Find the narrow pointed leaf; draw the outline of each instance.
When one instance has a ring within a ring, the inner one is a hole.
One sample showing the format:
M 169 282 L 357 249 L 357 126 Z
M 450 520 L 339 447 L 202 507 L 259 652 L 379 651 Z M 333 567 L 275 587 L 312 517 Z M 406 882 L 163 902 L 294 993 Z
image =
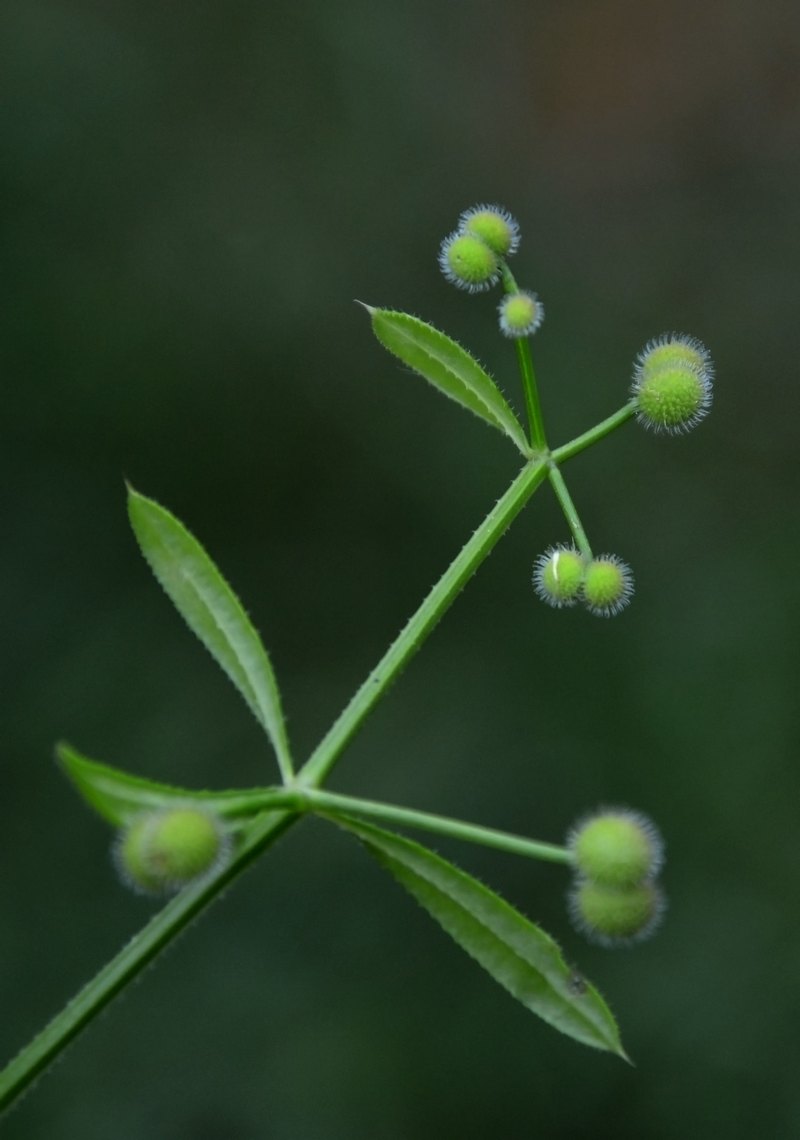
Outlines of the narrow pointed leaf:
M 361 839 L 369 853 L 405 887 L 446 932 L 518 1001 L 560 1031 L 585 1044 L 626 1058 L 613 1016 L 598 991 L 569 967 L 553 939 L 483 884 L 423 846 L 398 835 L 355 820 L 341 818 L 336 821 Z
M 265 648 L 238 599 L 200 544 L 172 513 L 129 487 L 128 505 L 130 521 L 141 550 L 158 580 L 190 628 L 199 638 L 236 686 L 272 741 L 284 778 L 292 776 L 292 764 L 276 679 Z
M 460 345 L 432 326 L 408 314 L 365 306 L 370 314 L 374 334 L 387 350 L 421 375 L 443 393 L 509 436 L 525 456 L 531 453 L 522 427 L 494 381 L 478 362 Z
M 264 810 L 265 789 L 218 791 L 194 791 L 149 780 L 85 757 L 65 742 L 56 747 L 56 757 L 63 770 L 85 802 L 107 821 L 117 827 L 124 827 L 141 812 L 156 809 L 176 803 L 199 802 L 232 825 L 245 825 Z

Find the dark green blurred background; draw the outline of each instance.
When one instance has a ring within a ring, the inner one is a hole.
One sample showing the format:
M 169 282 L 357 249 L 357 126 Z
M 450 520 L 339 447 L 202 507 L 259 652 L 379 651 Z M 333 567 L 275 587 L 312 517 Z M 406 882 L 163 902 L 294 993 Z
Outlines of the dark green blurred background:
M 611 1000 L 636 1069 L 563 1039 L 513 1003 L 344 837 L 312 821 L 292 833 L 93 1028 L 4 1124 L 17 1140 L 402 1140 L 443 1138 L 800 1136 L 798 799 L 797 376 L 800 285 L 800 11 L 795 3 L 480 2 L 201 3 L 6 1 L 0 10 L 2 212 L 0 465 L 3 782 L 1 1048 L 9 1056 L 145 922 L 153 907 L 117 886 L 107 856 L 110 834 L 76 799 L 51 760 L 55 739 L 150 777 L 202 787 L 272 782 L 273 761 L 238 695 L 181 625 L 139 558 L 125 520 L 123 478 L 168 505 L 200 536 L 242 596 L 273 654 L 298 755 L 305 755 L 517 470 L 514 449 L 386 357 L 352 298 L 414 311 L 470 345 L 516 400 L 514 352 L 496 335 L 494 300 L 460 295 L 438 276 L 434 254 L 462 208 L 485 199 L 508 205 L 524 229 L 515 273 L 547 306 L 535 351 L 552 442 L 563 442 L 624 402 L 634 353 L 653 335 L 675 328 L 703 338 L 719 372 L 713 415 L 693 436 L 665 441 L 629 427 L 566 469 L 593 545 L 629 559 L 639 583 L 634 606 L 613 623 L 544 608 L 528 583 L 535 554 L 568 536 L 549 494 L 538 495 L 352 747 L 332 785 L 558 841 L 574 818 L 600 802 L 632 804 L 654 815 L 668 840 L 669 917 L 657 939 L 631 952 L 588 947 L 567 925 L 562 871 L 444 842 L 439 846 L 543 923 Z

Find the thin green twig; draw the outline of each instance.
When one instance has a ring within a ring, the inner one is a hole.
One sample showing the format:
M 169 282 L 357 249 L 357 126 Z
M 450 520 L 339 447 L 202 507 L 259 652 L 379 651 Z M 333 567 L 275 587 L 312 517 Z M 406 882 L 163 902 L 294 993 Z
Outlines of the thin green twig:
M 551 457 L 555 463 L 559 465 L 595 444 L 632 418 L 637 410 L 637 402 L 632 400 L 616 412 L 587 431 L 565 444 L 552 451 Z
M 559 502 L 575 542 L 580 552 L 587 561 L 592 559 L 592 550 L 574 504 L 563 477 L 556 464 L 551 461 L 548 466 L 548 478 Z
M 546 453 L 548 449 L 540 400 L 530 345 L 529 337 L 517 337 L 515 341 L 518 362 L 521 374 L 523 390 L 529 426 L 531 445 L 537 453 Z M 502 271 L 503 286 L 509 295 L 519 291 L 516 281 L 508 267 L 504 263 Z
M 526 837 L 430 813 L 317 789 L 296 789 L 286 788 L 265 795 L 265 802 L 294 811 L 306 810 L 319 814 L 334 817 L 344 814 L 376 820 L 386 824 L 425 831 L 531 858 L 570 865 L 574 862 L 571 852 L 565 847 L 533 840 Z

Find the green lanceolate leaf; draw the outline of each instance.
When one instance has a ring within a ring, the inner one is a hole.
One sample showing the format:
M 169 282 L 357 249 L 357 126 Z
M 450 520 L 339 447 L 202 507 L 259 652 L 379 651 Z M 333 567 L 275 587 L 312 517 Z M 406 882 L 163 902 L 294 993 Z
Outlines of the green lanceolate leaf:
M 143 554 L 161 585 L 187 623 L 234 683 L 272 741 L 284 779 L 292 777 L 292 764 L 277 684 L 269 658 L 260 639 L 238 599 L 200 544 L 172 514 L 158 504 L 129 488 L 128 504 L 130 521 Z
M 408 314 L 365 306 L 370 315 L 375 336 L 391 353 L 420 374 L 443 393 L 509 436 L 526 458 L 530 452 L 522 427 L 492 378 L 465 349 L 434 327 Z
M 179 803 L 200 803 L 233 826 L 244 826 L 265 809 L 268 790 L 193 791 L 145 779 L 87 758 L 66 743 L 60 743 L 56 749 L 56 756 L 65 773 L 85 801 L 101 816 L 116 827 L 125 827 L 140 813 Z
M 613 1016 L 597 990 L 576 974 L 566 963 L 553 939 L 484 885 L 423 846 L 385 830 L 349 818 L 336 821 L 360 838 L 369 852 L 489 974 L 526 1007 L 565 1034 L 585 1044 L 626 1058 Z

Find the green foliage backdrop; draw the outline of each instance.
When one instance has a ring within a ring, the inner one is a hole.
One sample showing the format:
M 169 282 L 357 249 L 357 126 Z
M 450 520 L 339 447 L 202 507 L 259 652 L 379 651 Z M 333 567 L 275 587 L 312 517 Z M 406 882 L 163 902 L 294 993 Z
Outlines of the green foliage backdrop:
M 104 827 L 80 805 L 52 763 L 52 743 L 64 736 L 112 764 L 181 785 L 248 785 L 272 779 L 271 759 L 233 690 L 189 636 L 151 579 L 126 525 L 123 479 L 168 505 L 198 534 L 248 605 L 278 670 L 297 754 L 308 751 L 514 473 L 513 451 L 383 354 L 353 298 L 413 311 L 466 343 L 516 397 L 514 350 L 496 335 L 493 301 L 455 294 L 436 271 L 436 247 L 459 210 L 478 200 L 501 201 L 521 219 L 524 241 L 515 267 L 548 309 L 533 349 L 554 444 L 588 426 L 623 402 L 634 353 L 659 331 L 685 329 L 709 344 L 719 374 L 713 416 L 686 439 L 651 439 L 631 426 L 571 467 L 571 484 L 597 549 L 617 550 L 635 568 L 638 598 L 614 623 L 549 611 L 534 599 L 528 577 L 536 553 L 567 536 L 556 506 L 538 495 L 357 740 L 332 785 L 559 841 L 573 818 L 599 802 L 630 803 L 654 815 L 667 840 L 670 913 L 659 937 L 632 953 L 586 947 L 567 925 L 559 869 L 440 844 L 545 926 L 605 992 L 620 1020 L 635 1070 L 557 1038 L 498 991 L 344 838 L 310 820 L 285 840 L 80 1042 L 4 1124 L 12 1138 L 424 1140 L 429 1137 L 796 1137 L 800 1128 L 797 712 L 797 299 L 800 282 L 800 15 L 795 5 L 608 2 L 325 4 L 62 2 L 9 0 L 0 11 L 2 258 L 0 277 L 0 438 L 2 757 L 0 1048 L 9 1056 L 141 925 L 153 906 L 115 884 Z

